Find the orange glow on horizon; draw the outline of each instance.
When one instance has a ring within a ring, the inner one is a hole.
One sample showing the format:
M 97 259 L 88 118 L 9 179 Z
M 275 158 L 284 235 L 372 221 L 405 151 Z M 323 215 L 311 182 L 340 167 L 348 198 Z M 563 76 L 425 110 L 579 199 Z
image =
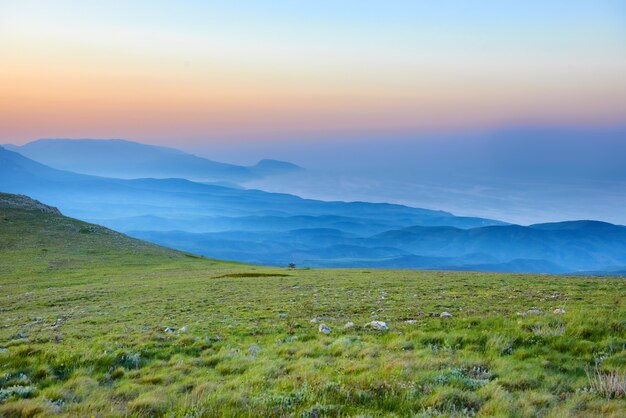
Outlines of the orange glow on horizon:
M 364 26 L 361 33 L 345 32 L 341 24 L 328 36 L 312 25 L 299 37 L 289 38 L 269 32 L 262 21 L 250 23 L 249 33 L 239 26 L 162 29 L 156 22 L 137 20 L 134 25 L 120 26 L 114 20 L 101 23 L 102 10 L 95 10 L 88 20 L 54 9 L 50 18 L 39 7 L 21 10 L 17 2 L 13 16 L 0 31 L 0 53 L 4 60 L 0 68 L 0 141 L 22 143 L 42 137 L 118 137 L 144 140 L 240 138 L 271 137 L 278 139 L 351 134 L 488 129 L 520 121 L 559 124 L 597 125 L 626 124 L 626 54 L 614 53 L 621 45 L 610 31 L 596 44 L 574 39 L 565 25 L 559 43 L 541 47 L 522 24 L 513 35 L 504 33 L 501 40 L 486 36 L 472 25 L 467 40 L 430 28 L 407 39 L 411 31 L 394 33 L 397 25 L 390 25 L 383 33 Z M 296 32 L 303 29 L 292 22 L 283 23 Z M 131 10 L 143 17 L 143 9 Z

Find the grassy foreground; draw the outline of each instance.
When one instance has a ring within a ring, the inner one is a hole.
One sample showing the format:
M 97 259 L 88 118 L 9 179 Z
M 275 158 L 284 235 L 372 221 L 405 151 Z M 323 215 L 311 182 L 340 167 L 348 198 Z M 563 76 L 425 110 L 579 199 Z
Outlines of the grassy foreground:
M 0 204 L 0 416 L 60 415 L 65 416 L 285 416 L 308 417 L 335 416 L 626 416 L 626 279 L 610 278 L 372 270 L 294 270 L 258 267 L 208 260 L 142 243 L 114 232 L 37 209 Z M 385 321 L 390 330 L 380 331 L 363 325 L 373 320 Z M 322 322 L 332 330 L 328 335 L 317 331 Z M 444 310 L 454 316 L 439 317 Z M 343 329 L 351 321 L 356 327 Z

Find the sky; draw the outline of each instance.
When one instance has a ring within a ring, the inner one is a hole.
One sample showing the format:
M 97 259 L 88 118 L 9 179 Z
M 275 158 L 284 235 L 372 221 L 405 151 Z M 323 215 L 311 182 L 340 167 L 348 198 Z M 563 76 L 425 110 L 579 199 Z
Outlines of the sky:
M 626 4 L 623 0 L 513 1 L 326 0 L 224 1 L 62 1 L 0 0 L 0 142 L 21 143 L 44 137 L 124 138 L 149 143 L 197 147 L 229 143 L 243 146 L 270 140 L 294 143 L 342 138 L 385 137 L 498 130 L 508 126 L 545 125 L 598 127 L 626 125 Z

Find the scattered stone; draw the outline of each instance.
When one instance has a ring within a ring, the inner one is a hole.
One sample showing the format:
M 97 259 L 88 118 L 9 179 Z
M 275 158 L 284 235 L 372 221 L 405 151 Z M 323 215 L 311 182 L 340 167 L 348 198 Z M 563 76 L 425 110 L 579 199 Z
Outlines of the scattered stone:
M 553 313 L 556 314 L 565 314 L 565 312 L 566 312 L 564 308 L 558 308 L 554 309 Z
M 316 318 L 312 318 L 310 321 L 310 323 L 317 323 L 318 321 L 318 319 Z
M 535 307 L 533 307 L 527 311 L 527 314 L 532 315 L 537 315 L 542 313 L 542 312 L 539 308 Z
M 344 329 L 350 329 L 355 328 L 355 324 L 354 323 L 350 321 L 351 322 L 347 322 L 344 326 Z
M 411 319 L 410 320 L 406 320 L 405 323 L 410 324 L 414 324 L 418 322 L 417 320 Z
M 279 316 L 279 318 L 286 319 L 284 318 L 288 318 L 288 314 L 286 313 L 280 313 Z
M 365 327 L 370 327 L 376 330 L 385 331 L 389 329 L 388 325 L 384 322 L 375 320 L 365 324 Z
M 167 326 L 164 328 L 164 332 L 168 333 L 172 333 L 176 330 L 173 327 Z
M 442 312 L 439 316 L 442 318 L 449 318 L 453 316 L 452 314 L 446 311 Z
M 57 318 L 57 319 L 53 325 L 52 324 L 51 328 L 55 329 L 59 327 L 64 323 L 64 319 L 62 318 Z
M 254 344 L 250 346 L 248 350 L 248 354 L 251 356 L 256 356 L 260 353 L 261 349 L 259 345 Z
M 23 333 L 18 333 L 13 336 L 13 339 L 23 339 L 27 338 L 27 334 Z
M 5 348 L 0 348 L 0 353 L 8 353 L 9 351 L 9 349 Z
M 187 331 L 187 326 L 184 326 L 180 328 L 179 331 L 179 332 L 183 332 L 183 333 Z
M 325 323 L 324 325 L 323 323 L 319 325 L 318 330 L 320 333 L 329 334 L 331 331 L 330 327 L 328 327 Z

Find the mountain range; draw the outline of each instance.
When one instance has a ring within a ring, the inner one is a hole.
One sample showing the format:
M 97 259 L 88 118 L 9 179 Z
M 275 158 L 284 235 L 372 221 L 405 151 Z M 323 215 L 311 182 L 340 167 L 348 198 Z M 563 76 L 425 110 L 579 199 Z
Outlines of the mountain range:
M 595 221 L 578 221 L 520 226 L 489 219 L 456 216 L 448 212 L 381 203 L 326 201 L 303 199 L 298 196 L 201 183 L 177 178 L 153 178 L 123 179 L 80 174 L 51 167 L 0 147 L 0 191 L 27 195 L 60 208 L 64 214 L 102 225 L 157 244 L 215 258 L 261 264 L 282 265 L 293 263 L 303 267 L 374 267 L 555 273 L 583 273 L 606 274 L 626 270 L 626 227 Z
M 302 167 L 286 162 L 266 159 L 253 166 L 248 167 L 214 161 L 183 152 L 173 148 L 149 145 L 118 139 L 103 140 L 85 139 L 72 140 L 66 139 L 40 139 L 20 146 L 4 145 L 6 149 L 17 152 L 35 161 L 63 170 L 84 174 L 118 178 L 183 178 L 200 182 L 223 183 L 236 183 L 281 174 L 302 171 Z

